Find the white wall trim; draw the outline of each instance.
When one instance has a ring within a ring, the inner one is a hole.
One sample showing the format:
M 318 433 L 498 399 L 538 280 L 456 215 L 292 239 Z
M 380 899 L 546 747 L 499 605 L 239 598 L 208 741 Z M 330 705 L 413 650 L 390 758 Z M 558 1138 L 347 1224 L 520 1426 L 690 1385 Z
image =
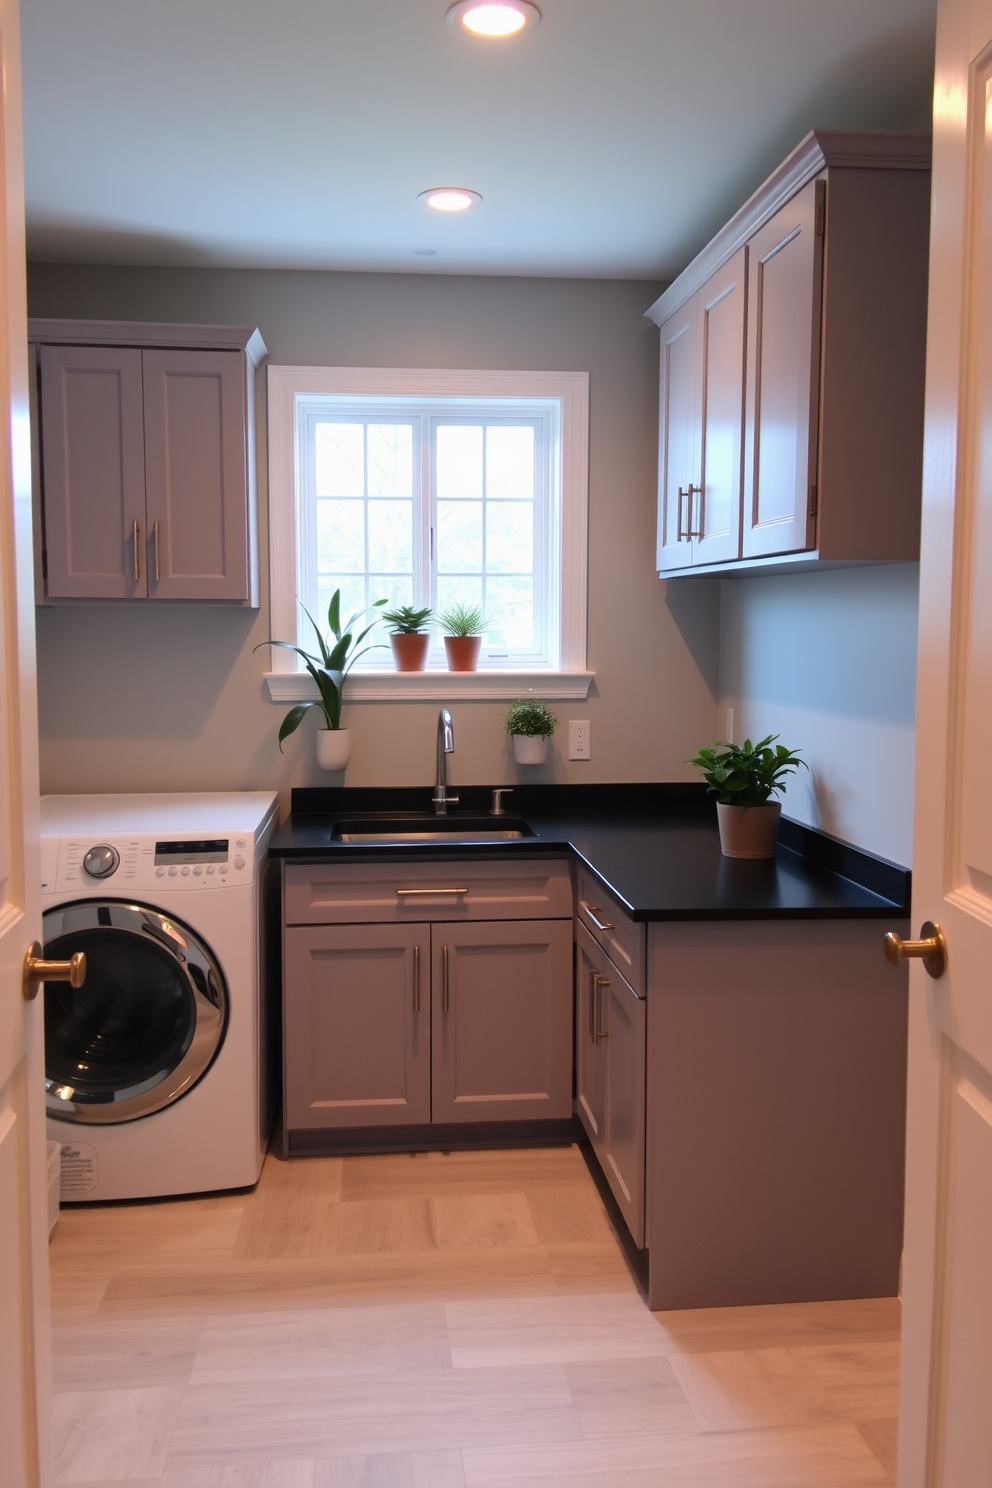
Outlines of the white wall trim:
M 395 701 L 488 701 L 511 700 L 532 693 L 546 700 L 585 700 L 595 674 L 587 671 L 496 672 L 491 670 L 463 673 L 434 670 L 412 673 L 354 671 L 350 674 L 345 685 L 344 703 Z M 271 702 L 281 704 L 290 704 L 318 698 L 316 685 L 306 671 L 266 672 L 265 678 Z
M 270 613 L 270 638 L 296 642 L 298 634 L 297 571 L 297 518 L 298 458 L 296 439 L 296 401 L 299 396 L 317 395 L 504 398 L 532 397 L 558 400 L 561 409 L 562 515 L 560 588 L 561 596 L 561 672 L 493 673 L 494 685 L 513 677 L 538 677 L 542 696 L 585 697 L 588 691 L 556 693 L 550 689 L 555 678 L 586 677 L 587 638 L 589 379 L 586 372 L 324 367 L 268 365 Z M 446 686 L 451 673 L 411 674 L 434 679 L 435 693 L 418 693 L 409 686 L 409 674 L 378 698 L 470 696 Z M 296 673 L 297 661 L 291 652 L 273 647 L 268 678 L 272 698 L 272 678 L 282 674 L 299 674 L 301 686 L 311 685 L 306 673 Z M 395 674 L 353 674 L 348 689 L 353 701 L 370 696 L 359 678 L 372 679 Z M 515 683 L 515 690 L 471 694 L 480 697 L 514 697 L 529 689 Z M 472 673 L 481 688 L 484 673 Z

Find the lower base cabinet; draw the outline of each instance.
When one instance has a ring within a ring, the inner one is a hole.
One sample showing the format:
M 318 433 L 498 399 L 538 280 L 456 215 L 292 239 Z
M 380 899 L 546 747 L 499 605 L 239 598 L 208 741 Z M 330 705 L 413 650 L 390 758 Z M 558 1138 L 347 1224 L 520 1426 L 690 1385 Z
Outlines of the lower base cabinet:
M 577 1024 L 577 1109 L 594 1151 L 637 1247 L 644 1247 L 645 1097 L 646 1024 L 644 999 L 640 998 L 581 924 L 576 928 Z
M 560 919 L 494 922 L 291 926 L 284 931 L 284 1031 L 285 1121 L 288 1130 L 568 1119 L 572 1111 L 571 1044 L 571 923 Z

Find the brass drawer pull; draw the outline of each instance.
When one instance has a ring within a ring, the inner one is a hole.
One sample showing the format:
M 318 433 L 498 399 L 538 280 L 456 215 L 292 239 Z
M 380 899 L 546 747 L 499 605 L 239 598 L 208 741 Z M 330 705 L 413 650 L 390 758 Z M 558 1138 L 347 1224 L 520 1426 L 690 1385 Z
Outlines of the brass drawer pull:
M 469 893 L 469 887 L 456 886 L 452 887 L 408 888 L 397 888 L 395 894 L 399 897 L 426 896 L 443 894 L 462 895 Z
M 596 991 L 595 1006 L 596 1010 L 595 1027 L 595 1042 L 597 1043 L 609 1037 L 609 1032 L 601 1027 L 602 1017 L 602 991 L 604 987 L 609 988 L 611 984 L 608 978 L 596 975 Z
M 596 1005 L 598 981 L 598 975 L 594 967 L 590 967 L 589 1003 L 589 1032 L 590 1040 L 593 1044 L 597 1044 L 597 1009 Z
M 593 909 L 583 903 L 581 908 L 598 931 L 603 932 L 610 930 L 614 930 L 616 926 L 611 922 L 601 922 L 593 912 Z
M 78 989 L 84 985 L 86 971 L 86 957 L 84 952 L 76 952 L 68 961 L 48 961 L 43 958 L 43 947 L 36 940 L 28 948 L 22 965 L 22 989 L 25 1000 L 33 1000 L 37 995 L 43 982 L 52 981 L 67 981 L 73 989 Z

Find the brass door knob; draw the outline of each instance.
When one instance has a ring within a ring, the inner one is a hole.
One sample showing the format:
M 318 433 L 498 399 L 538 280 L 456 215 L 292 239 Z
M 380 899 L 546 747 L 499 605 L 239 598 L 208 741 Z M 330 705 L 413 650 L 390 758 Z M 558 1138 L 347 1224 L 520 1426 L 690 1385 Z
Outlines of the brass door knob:
M 84 984 L 86 972 L 86 957 L 84 952 L 77 952 L 68 961 L 48 961 L 43 958 L 43 947 L 36 941 L 29 946 L 24 959 L 22 971 L 22 986 L 24 998 L 29 1001 L 36 998 L 42 984 L 47 981 L 68 981 L 75 990 Z
M 947 964 L 947 947 L 945 938 L 939 926 L 928 920 L 921 926 L 921 938 L 917 940 L 904 940 L 893 932 L 884 936 L 884 951 L 886 959 L 892 966 L 899 966 L 907 958 L 921 958 L 930 977 L 937 979 L 944 974 Z

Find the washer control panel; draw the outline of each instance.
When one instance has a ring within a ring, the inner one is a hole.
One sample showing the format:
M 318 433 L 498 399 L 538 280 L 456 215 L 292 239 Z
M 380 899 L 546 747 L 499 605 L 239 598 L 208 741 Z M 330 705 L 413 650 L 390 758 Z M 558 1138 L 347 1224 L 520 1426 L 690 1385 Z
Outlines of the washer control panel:
M 179 839 L 146 837 L 106 840 L 42 837 L 43 893 L 102 885 L 132 893 L 160 888 L 199 890 L 252 883 L 255 875 L 255 846 L 252 832 Z

